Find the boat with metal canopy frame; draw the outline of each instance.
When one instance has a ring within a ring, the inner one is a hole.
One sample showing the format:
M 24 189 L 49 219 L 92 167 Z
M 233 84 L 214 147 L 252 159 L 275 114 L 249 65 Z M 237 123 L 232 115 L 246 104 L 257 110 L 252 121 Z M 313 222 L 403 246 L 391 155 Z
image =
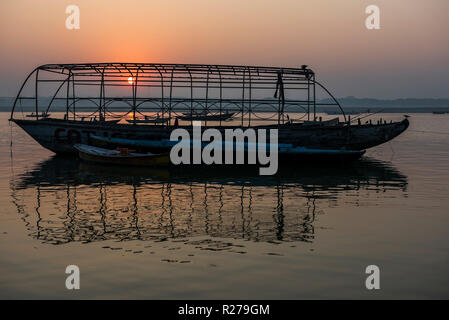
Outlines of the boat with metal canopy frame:
M 278 143 L 290 144 L 294 147 L 304 147 L 318 149 L 364 150 L 389 141 L 407 129 L 409 123 L 407 119 L 397 122 L 361 123 L 360 119 L 347 117 L 337 100 L 316 78 L 315 73 L 305 65 L 295 68 L 223 65 L 133 63 L 80 63 L 76 64 L 47 64 L 38 67 L 31 72 L 21 86 L 13 105 L 10 119 L 22 128 L 42 146 L 56 153 L 76 153 L 75 143 L 89 144 L 89 135 L 142 140 L 160 140 L 169 138 L 172 130 L 181 127 L 191 131 L 195 115 L 203 115 L 203 128 L 213 127 L 221 130 L 232 128 L 278 129 Z M 341 111 L 341 120 L 323 121 L 317 113 L 322 106 L 334 106 Z M 320 103 L 316 96 L 319 89 L 331 98 L 332 103 Z M 154 118 L 164 121 L 147 121 Z M 139 120 L 140 115 L 144 115 L 144 120 Z

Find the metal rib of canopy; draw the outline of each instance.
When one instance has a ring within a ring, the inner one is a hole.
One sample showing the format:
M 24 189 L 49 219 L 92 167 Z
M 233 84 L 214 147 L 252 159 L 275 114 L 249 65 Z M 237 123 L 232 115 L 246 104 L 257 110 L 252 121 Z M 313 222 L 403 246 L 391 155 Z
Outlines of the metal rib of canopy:
M 99 122 L 131 115 L 131 123 L 136 124 L 136 119 L 148 114 L 167 121 L 162 124 L 170 126 L 175 124 L 180 116 L 213 115 L 220 126 L 224 123 L 225 115 L 232 114 L 232 119 L 239 122 L 241 126 L 250 126 L 253 121 L 269 121 L 282 124 L 290 120 L 287 114 L 301 113 L 307 116 L 307 120 L 316 120 L 316 85 L 322 87 L 315 79 L 315 73 L 305 65 L 300 68 L 289 68 L 222 65 L 134 63 L 83 63 L 81 64 L 49 64 L 38 67 L 26 78 L 15 100 L 11 115 L 13 119 L 16 108 L 24 101 L 34 100 L 33 116 L 37 119 L 46 115 L 55 108 L 60 112 L 64 104 L 65 112 L 64 118 L 75 120 L 88 117 L 98 117 Z M 26 95 L 23 89 L 31 86 L 32 95 Z M 339 106 L 334 98 L 335 104 Z

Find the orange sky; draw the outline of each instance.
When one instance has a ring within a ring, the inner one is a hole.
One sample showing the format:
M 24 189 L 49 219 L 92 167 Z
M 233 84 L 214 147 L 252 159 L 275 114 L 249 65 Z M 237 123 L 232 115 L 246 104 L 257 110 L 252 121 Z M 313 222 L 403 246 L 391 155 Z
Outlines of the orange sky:
M 95 0 L 0 0 L 0 42 L 2 46 L 0 53 L 0 96 L 14 96 L 26 75 L 37 65 L 49 63 L 96 62 L 156 62 L 233 64 L 295 66 L 307 64 L 316 71 L 318 76 L 338 97 L 350 95 L 361 97 L 387 98 L 408 97 L 449 97 L 449 43 L 447 33 L 449 29 L 449 0 L 276 0 Z M 66 30 L 65 25 L 65 7 L 70 4 L 78 5 L 81 12 L 81 30 Z M 365 6 L 377 4 L 381 11 L 381 30 L 366 30 L 365 25 Z

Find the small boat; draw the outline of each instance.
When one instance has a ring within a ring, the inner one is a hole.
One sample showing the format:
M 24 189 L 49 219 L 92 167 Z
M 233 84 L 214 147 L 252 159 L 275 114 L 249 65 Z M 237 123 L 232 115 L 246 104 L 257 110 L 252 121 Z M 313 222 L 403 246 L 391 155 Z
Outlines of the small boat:
M 125 165 L 136 166 L 145 166 L 149 167 L 156 166 L 164 166 L 169 164 L 169 154 L 135 153 L 126 148 L 119 148 L 115 150 L 110 150 L 83 144 L 75 144 L 74 147 L 78 151 L 80 159 L 90 162 L 105 164 Z
M 111 137 L 104 137 L 91 134 L 89 136 L 89 144 L 96 147 L 108 149 L 125 148 L 136 150 L 141 153 L 147 152 L 156 153 L 164 153 L 169 152 L 171 148 L 178 142 L 174 141 L 170 141 L 169 139 L 152 140 L 148 140 L 138 139 L 139 140 Z
M 145 119 L 126 120 L 127 122 L 139 124 L 147 124 L 145 123 L 152 124 L 160 124 L 168 122 L 170 120 L 169 118 L 165 118 L 159 117 L 151 118 L 147 116 L 145 116 Z
M 436 114 L 444 114 L 448 112 L 443 111 L 434 111 L 431 113 Z
M 87 122 L 98 123 L 110 124 L 114 124 L 118 123 L 121 119 L 106 120 L 103 118 L 102 117 L 99 121 L 96 117 L 81 116 L 80 119 L 75 121 Z M 67 121 L 71 121 L 65 115 L 64 118 Z
M 225 121 L 231 119 L 235 114 L 235 112 L 225 112 L 227 113 L 219 114 L 201 114 L 195 113 L 189 114 L 191 113 L 185 113 L 184 112 L 182 116 L 177 116 L 178 119 L 186 121 Z
M 43 113 L 38 114 L 40 113 L 35 114 L 37 113 L 33 113 L 26 115 L 25 116 L 25 117 L 30 118 L 37 118 L 35 117 L 39 118 L 44 119 L 49 117 L 50 115 L 50 114 L 46 112 L 41 112 Z
M 365 150 L 347 150 L 343 148 L 338 149 L 311 148 L 300 146 L 294 146 L 291 144 L 278 144 L 278 151 L 280 156 L 287 157 L 310 159 L 319 158 L 323 158 L 328 159 L 333 158 L 356 159 L 361 157 L 365 152 Z M 119 138 L 95 136 L 91 134 L 90 137 L 91 142 L 96 146 L 112 149 L 117 147 L 132 148 L 142 150 L 159 151 L 169 152 L 171 148 L 179 142 L 167 139 L 155 140 L 139 140 Z M 221 143 L 215 144 L 215 149 L 220 151 L 230 147 L 234 150 L 242 150 L 246 152 L 250 149 L 256 150 L 260 147 L 258 143 L 239 142 L 233 141 L 234 142 L 222 141 Z M 193 140 L 184 142 L 187 148 L 192 146 Z M 199 143 L 203 148 L 210 143 L 200 141 Z M 271 150 L 271 146 L 268 142 L 265 146 L 265 150 Z M 214 145 L 213 141 L 211 144 Z

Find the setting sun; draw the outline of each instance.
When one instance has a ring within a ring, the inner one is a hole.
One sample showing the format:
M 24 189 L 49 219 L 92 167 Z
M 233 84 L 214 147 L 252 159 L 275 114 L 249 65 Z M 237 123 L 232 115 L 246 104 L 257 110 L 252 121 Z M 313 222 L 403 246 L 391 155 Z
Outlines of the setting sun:
M 129 77 L 128 79 L 128 83 L 131 84 L 133 84 L 133 77 Z

